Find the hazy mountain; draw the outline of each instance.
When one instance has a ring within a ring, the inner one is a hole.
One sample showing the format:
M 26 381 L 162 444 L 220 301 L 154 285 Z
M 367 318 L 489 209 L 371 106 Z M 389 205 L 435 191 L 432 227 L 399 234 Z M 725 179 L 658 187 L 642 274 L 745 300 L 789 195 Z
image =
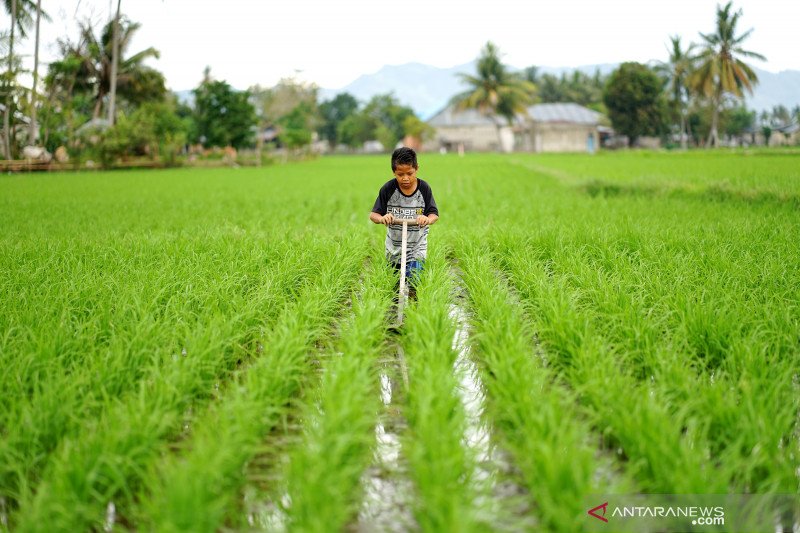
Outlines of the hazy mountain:
M 341 92 L 348 92 L 364 103 L 376 94 L 391 92 L 403 103 L 411 107 L 424 119 L 429 118 L 446 105 L 453 96 L 466 89 L 456 74 L 461 72 L 472 73 L 476 70 L 473 62 L 448 68 L 442 68 L 416 63 L 410 63 L 402 65 L 385 66 L 375 73 L 361 76 L 351 83 L 339 89 L 320 89 L 320 100 L 329 99 Z M 800 71 L 788 70 L 775 74 L 755 68 L 760 80 L 753 96 L 747 98 L 747 107 L 760 111 L 781 104 L 791 109 L 800 103 Z M 564 72 L 569 73 L 576 69 L 592 75 L 598 68 L 602 74 L 609 74 L 618 64 L 602 64 L 577 67 L 540 67 L 539 72 L 559 75 Z
M 447 68 L 442 68 L 416 63 L 382 67 L 378 72 L 361 76 L 341 89 L 321 89 L 320 100 L 329 99 L 341 92 L 348 92 L 364 103 L 376 94 L 393 93 L 404 104 L 409 106 L 425 120 L 441 109 L 451 97 L 467 89 L 458 78 L 457 72 L 474 72 L 474 62 Z
M 800 71 L 794 70 L 786 70 L 779 73 L 773 73 L 754 68 L 758 76 L 760 84 L 755 88 L 753 96 L 746 97 L 748 107 L 759 111 L 770 110 L 775 106 L 781 104 L 791 110 L 800 103 Z

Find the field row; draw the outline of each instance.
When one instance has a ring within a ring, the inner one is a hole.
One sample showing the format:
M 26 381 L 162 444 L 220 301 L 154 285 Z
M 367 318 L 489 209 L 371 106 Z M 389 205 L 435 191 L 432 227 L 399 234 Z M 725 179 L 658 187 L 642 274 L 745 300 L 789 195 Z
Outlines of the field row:
M 285 301 L 274 318 L 261 322 L 269 331 L 234 361 L 192 348 L 155 370 L 145 366 L 130 390 L 103 391 L 106 405 L 82 388 L 59 390 L 59 399 L 76 408 L 61 434 L 41 443 L 42 433 L 3 439 L 4 464 L 15 466 L 3 475 L 4 498 L 15 530 L 38 530 L 54 524 L 76 530 L 101 527 L 109 519 L 125 527 L 212 531 L 224 526 L 326 530 L 332 525 L 368 528 L 386 518 L 365 499 L 376 477 L 408 505 L 407 527 L 427 530 L 537 527 L 565 531 L 580 527 L 583 497 L 596 493 L 623 492 L 680 493 L 791 492 L 796 483 L 796 359 L 777 357 L 768 365 L 744 348 L 722 351 L 712 366 L 692 344 L 688 325 L 679 317 L 640 314 L 633 290 L 557 257 L 531 262 L 525 242 L 491 254 L 474 243 L 457 242 L 450 261 L 438 253 L 431 259 L 398 341 L 403 357 L 391 356 L 400 370 L 390 380 L 395 391 L 394 413 L 381 413 L 381 366 L 376 354 L 386 353 L 391 284 L 387 269 L 357 259 L 309 273 L 309 280 L 294 279 L 298 298 Z M 393 430 L 400 441 L 396 471 L 369 473 L 370 465 L 381 458 L 381 434 L 374 429 L 390 416 L 401 417 Z M 464 364 L 473 364 L 477 406 L 465 398 Z M 32 395 L 28 410 L 63 417 L 62 412 L 43 409 Z M 608 319 L 625 310 L 640 318 L 620 324 Z M 756 395 L 747 394 L 760 377 L 771 384 Z M 52 442 L 50 454 L 28 454 Z M 43 420 L 39 425 L 3 427 L 46 428 L 54 424 Z M 287 445 L 278 443 L 287 432 L 294 435 Z M 78 368 L 64 374 L 82 379 Z M 665 330 L 661 321 L 677 322 Z M 286 429 L 289 418 L 299 427 Z

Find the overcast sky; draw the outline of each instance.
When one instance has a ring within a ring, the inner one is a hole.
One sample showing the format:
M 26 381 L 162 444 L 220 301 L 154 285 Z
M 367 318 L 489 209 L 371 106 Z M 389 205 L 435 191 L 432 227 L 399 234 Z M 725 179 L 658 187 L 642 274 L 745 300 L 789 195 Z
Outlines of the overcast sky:
M 271 86 L 281 78 L 296 74 L 323 87 L 336 89 L 383 66 L 418 62 L 446 68 L 473 60 L 487 40 L 493 40 L 504 54 L 504 62 L 519 68 L 531 65 L 559 67 L 667 58 L 667 38 L 677 33 L 686 41 L 699 41 L 698 32 L 713 31 L 717 0 L 490 0 L 486 2 L 425 0 L 390 1 L 386 0 L 222 0 L 122 0 L 122 12 L 143 25 L 132 45 L 131 52 L 153 46 L 161 52 L 161 58 L 150 63 L 165 74 L 168 87 L 176 91 L 194 88 L 200 81 L 204 67 L 211 66 L 213 76 L 241 89 L 257 84 Z M 788 69 L 800 70 L 800 32 L 796 31 L 800 13 L 800 0 L 738 0 L 734 5 L 744 11 L 739 30 L 755 29 L 745 48 L 765 54 L 768 62 L 752 61 L 754 66 L 775 72 Z M 42 26 L 42 52 L 44 61 L 54 58 L 56 38 L 66 36 L 77 37 L 75 20 L 89 18 L 98 23 L 109 20 L 111 0 L 41 0 L 54 21 Z M 21 46 L 32 69 L 33 38 Z

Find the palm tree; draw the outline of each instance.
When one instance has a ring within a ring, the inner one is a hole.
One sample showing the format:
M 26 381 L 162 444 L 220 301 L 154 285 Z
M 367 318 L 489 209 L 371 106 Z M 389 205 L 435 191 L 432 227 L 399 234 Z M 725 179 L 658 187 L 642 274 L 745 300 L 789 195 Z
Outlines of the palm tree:
M 133 103 L 162 98 L 166 92 L 163 75 L 143 64 L 146 59 L 151 57 L 158 58 L 160 54 L 155 48 L 150 47 L 125 58 L 125 54 L 133 36 L 141 24 L 129 21 L 125 16 L 120 16 L 118 25 L 115 17 L 103 29 L 99 38 L 94 33 L 94 29 L 88 22 L 81 24 L 81 39 L 76 45 L 71 43 L 61 44 L 64 51 L 64 61 L 78 60 L 81 64 L 75 75 L 77 79 L 74 84 L 74 91 L 91 91 L 94 100 L 93 119 L 100 117 L 104 100 L 113 87 L 115 96 L 120 95 Z M 113 72 L 113 46 L 115 26 L 118 27 L 118 65 L 116 76 Z M 108 110 L 112 111 L 111 107 L 117 103 L 109 101 Z
M 691 55 L 696 44 L 692 43 L 684 50 L 681 45 L 681 36 L 671 36 L 670 40 L 671 48 L 668 62 L 661 62 L 656 66 L 656 70 L 667 79 L 668 91 L 671 97 L 673 105 L 677 107 L 680 117 L 681 148 L 686 149 L 686 141 L 688 137 L 686 114 L 687 101 L 689 94 L 688 81 L 694 70 L 694 59 Z
M 526 107 L 532 103 L 535 85 L 518 74 L 510 72 L 501 62 L 498 48 L 491 42 L 487 42 L 482 51 L 477 63 L 477 76 L 462 73 L 458 75 L 471 87 L 467 91 L 455 96 L 452 101 L 457 110 L 475 109 L 480 113 L 492 120 L 496 128 L 498 139 L 498 148 L 502 150 L 501 124 L 500 119 L 504 117 L 510 127 L 518 113 L 526 114 Z
M 751 93 L 754 86 L 758 81 L 758 77 L 751 67 L 742 61 L 740 57 L 753 58 L 766 61 L 764 55 L 743 49 L 741 45 L 753 33 L 751 29 L 737 36 L 737 24 L 742 14 L 741 9 L 732 14 L 732 0 L 723 7 L 717 6 L 717 17 L 715 33 L 700 34 L 704 42 L 702 50 L 696 58 L 699 64 L 691 81 L 695 89 L 710 101 L 712 109 L 712 121 L 708 141 L 709 146 L 717 146 L 719 142 L 718 133 L 719 112 L 724 96 L 728 94 L 738 98 L 743 98 L 742 88 Z
M 119 31 L 121 0 L 118 0 L 116 13 L 113 20 L 112 55 L 112 61 L 110 81 L 110 94 L 109 101 L 108 120 L 110 124 L 114 124 L 115 116 L 116 93 L 118 72 L 119 52 Z
M 31 13 L 35 8 L 38 13 L 43 13 L 37 7 L 33 0 L 3 0 L 4 7 L 11 17 L 11 26 L 9 35 L 7 80 L 8 85 L 6 95 L 4 118 L 4 152 L 7 159 L 11 159 L 11 147 L 10 143 L 11 133 L 10 120 L 13 104 L 13 93 L 15 60 L 14 55 L 15 31 L 19 30 L 20 37 L 27 37 L 27 31 L 33 20 Z M 38 45 L 38 26 L 37 28 L 37 47 Z
M 42 17 L 41 0 L 37 0 L 36 7 L 35 38 L 34 65 L 32 86 L 31 99 L 31 108 L 29 142 L 30 145 L 37 145 L 37 130 L 36 105 L 38 76 L 39 54 L 40 32 L 40 22 Z

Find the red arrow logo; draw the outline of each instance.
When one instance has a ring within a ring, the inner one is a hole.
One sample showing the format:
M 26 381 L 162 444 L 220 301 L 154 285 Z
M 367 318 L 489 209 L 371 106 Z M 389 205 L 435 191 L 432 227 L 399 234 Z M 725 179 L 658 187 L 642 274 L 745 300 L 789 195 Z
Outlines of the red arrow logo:
M 608 501 L 598 506 L 589 510 L 588 514 L 602 521 L 607 523 L 609 521 L 605 517 L 606 512 L 608 504 Z M 595 513 L 602 508 L 602 516 Z

